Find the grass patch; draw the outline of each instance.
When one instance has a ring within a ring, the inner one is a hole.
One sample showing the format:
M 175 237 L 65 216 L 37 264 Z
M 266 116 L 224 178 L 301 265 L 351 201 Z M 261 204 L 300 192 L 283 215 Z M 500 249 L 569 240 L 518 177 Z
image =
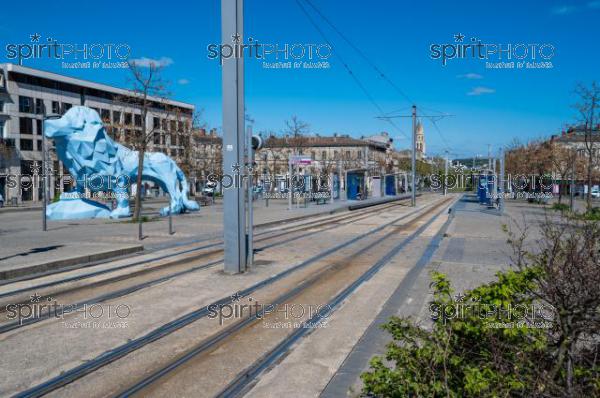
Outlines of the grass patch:
M 600 209 L 599 207 L 595 207 L 590 210 L 590 211 L 583 213 L 582 218 L 586 220 L 595 221 L 600 221 Z
M 157 218 L 153 218 L 146 216 L 142 216 L 141 218 L 141 222 L 143 223 L 157 221 Z M 131 220 L 122 221 L 125 223 L 138 223 L 138 220 L 134 218 L 129 219 Z
M 554 203 L 551 208 L 554 210 L 563 212 L 569 210 L 569 206 L 567 204 L 561 203 Z

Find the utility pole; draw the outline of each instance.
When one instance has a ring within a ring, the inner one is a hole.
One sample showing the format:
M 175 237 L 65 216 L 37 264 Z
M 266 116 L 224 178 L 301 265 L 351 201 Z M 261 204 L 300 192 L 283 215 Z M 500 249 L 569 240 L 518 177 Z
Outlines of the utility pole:
M 417 110 L 416 105 L 412 105 L 412 157 L 411 161 L 412 175 L 412 181 L 411 185 L 412 189 L 411 202 L 411 206 L 416 207 L 416 137 L 417 115 Z
M 49 156 L 47 146 L 47 142 L 45 134 L 45 131 L 42 131 L 42 155 L 43 199 L 42 213 L 43 227 L 43 231 L 47 231 L 47 204 L 49 195 L 48 182 L 48 172 L 50 168 L 48 166 Z M 46 120 L 58 119 L 62 116 L 59 115 L 48 115 L 46 109 L 45 103 L 42 101 L 42 124 L 44 128 Z
M 42 209 L 43 227 L 43 231 L 47 231 L 47 200 L 48 194 L 47 185 L 47 173 L 48 169 L 47 164 L 47 149 L 45 131 L 42 131 L 42 162 L 43 184 L 43 204 Z M 43 116 L 43 123 L 45 123 L 47 117 L 45 104 L 43 102 L 42 106 Z
M 570 203 L 569 205 L 571 212 L 573 212 L 574 206 L 574 177 L 575 171 L 574 173 L 576 159 L 577 155 L 577 152 L 575 151 L 572 158 L 571 169 L 571 173 L 569 194 L 569 199 Z
M 248 171 L 247 188 L 247 231 L 248 229 L 247 238 L 247 267 L 252 267 L 254 258 L 253 245 L 253 174 L 252 172 L 254 164 L 254 152 L 252 144 L 252 126 L 247 126 L 247 161 L 246 170 Z
M 504 208 L 505 179 L 505 155 L 502 147 L 499 152 L 500 162 L 500 170 L 499 193 L 498 191 L 499 199 L 499 210 L 500 214 L 503 214 Z
M 288 160 L 288 210 L 292 210 L 293 202 L 292 204 L 293 190 L 293 183 L 292 179 L 293 173 L 293 169 L 291 155 L 289 155 L 290 157 Z
M 244 75 L 244 62 L 243 57 L 231 57 L 223 59 L 222 72 L 223 142 L 223 175 L 230 175 L 234 173 L 242 173 L 245 154 L 244 148 L 245 144 Z M 224 192 L 224 269 L 226 273 L 233 274 L 245 271 L 247 255 L 246 246 L 245 205 L 243 184 L 235 184 Z M 243 41 L 243 0 L 221 0 L 221 40 L 223 44 L 233 42 L 237 44 Z
M 447 194 L 447 190 L 448 172 L 448 150 L 446 150 L 445 153 L 446 153 L 445 162 L 445 167 L 444 182 L 444 186 L 443 195 L 446 196 Z
M 412 180 L 411 185 L 412 189 L 411 206 L 416 206 L 416 137 L 417 115 L 417 109 L 416 105 L 413 105 L 411 115 L 380 116 L 376 118 L 386 120 L 395 118 L 412 117 L 412 157 L 411 161 L 412 175 Z M 421 117 L 441 118 L 449 116 L 455 116 L 448 114 L 444 114 L 442 115 L 421 115 Z

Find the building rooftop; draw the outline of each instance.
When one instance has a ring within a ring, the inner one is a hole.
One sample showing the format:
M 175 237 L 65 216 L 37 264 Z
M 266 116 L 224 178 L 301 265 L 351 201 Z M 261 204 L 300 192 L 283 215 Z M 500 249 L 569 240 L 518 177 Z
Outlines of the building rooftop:
M 305 136 L 296 138 L 292 137 L 280 137 L 270 136 L 265 141 L 265 147 L 345 147 L 363 146 L 368 145 L 374 147 L 378 147 L 385 149 L 385 145 L 380 143 L 354 138 L 347 136 L 329 136 L 325 137 L 319 136 Z
M 567 129 L 569 130 L 563 130 L 560 135 L 553 135 L 550 139 L 550 141 L 565 143 L 580 142 L 585 142 L 585 130 L 583 126 L 578 126 Z M 592 130 L 592 137 L 594 142 L 600 142 L 600 125 L 597 125 L 595 129 Z
M 0 69 L 8 72 L 12 72 L 24 75 L 29 76 L 56 81 L 76 86 L 97 90 L 115 95 L 130 96 L 134 94 L 133 91 L 108 85 L 71 77 L 55 73 L 42 70 L 9 63 L 0 64 Z M 168 99 L 166 100 L 155 97 L 148 97 L 151 101 L 167 103 L 167 104 L 187 109 L 193 111 L 195 107 L 193 104 Z

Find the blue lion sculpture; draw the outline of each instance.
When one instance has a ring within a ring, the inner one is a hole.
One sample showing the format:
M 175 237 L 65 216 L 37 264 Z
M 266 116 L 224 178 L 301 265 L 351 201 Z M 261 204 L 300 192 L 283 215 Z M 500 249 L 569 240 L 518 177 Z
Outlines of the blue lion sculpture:
M 76 182 L 75 191 L 62 194 L 59 201 L 48 206 L 47 215 L 49 219 L 112 218 L 127 217 L 131 215 L 129 203 L 129 189 L 136 181 L 138 170 L 138 152 L 117 143 L 108 136 L 97 112 L 84 106 L 76 106 L 69 109 L 60 119 L 46 120 L 44 127 L 45 136 L 54 140 L 58 157 Z M 170 195 L 170 205 L 161 209 L 161 215 L 168 215 L 170 210 L 174 214 L 200 209 L 198 203 L 188 199 L 188 184 L 184 174 L 172 159 L 161 153 L 144 153 L 142 179 L 154 182 Z M 85 197 L 86 190 L 92 194 L 102 192 L 112 193 L 109 199 L 116 199 L 116 209 L 110 209 L 102 204 Z

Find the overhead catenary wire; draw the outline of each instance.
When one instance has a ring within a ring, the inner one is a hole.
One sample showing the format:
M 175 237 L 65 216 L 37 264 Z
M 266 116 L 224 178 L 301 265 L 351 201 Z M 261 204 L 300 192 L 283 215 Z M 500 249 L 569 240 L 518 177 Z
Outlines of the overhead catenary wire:
M 392 87 L 404 98 L 410 103 L 414 103 L 410 97 L 383 72 L 381 70 L 368 56 L 345 35 L 317 8 L 311 0 L 303 0 L 337 33 L 351 48 L 352 48 L 356 51 L 359 56 L 365 60 L 376 72 L 376 73 Z
M 383 108 L 376 102 L 374 98 L 369 92 L 341 55 L 336 51 L 334 53 L 354 81 L 371 103 L 378 111 L 381 114 L 385 114 Z M 295 0 L 301 10 L 309 21 L 330 47 L 333 47 L 331 42 L 323 31 L 303 5 L 302 6 L 301 0 Z M 387 119 L 386 121 L 408 139 L 408 135 L 391 120 Z
M 374 62 L 337 27 L 311 0 L 303 0 L 309 6 L 321 17 L 323 21 L 333 29 L 386 83 L 387 83 L 398 93 L 409 102 L 413 104 L 416 103 L 377 66 Z M 340 55 L 336 51 L 336 54 L 343 64 L 346 69 L 365 94 L 379 111 L 383 117 L 379 117 L 380 120 L 384 120 L 397 128 L 406 138 L 410 138 L 405 133 L 398 128 L 389 116 L 400 111 L 400 110 L 384 113 L 381 108 L 367 90 Z M 423 110 L 439 113 L 439 116 L 431 115 L 421 116 L 428 118 L 445 146 L 445 152 L 452 149 L 438 125 L 437 122 L 447 116 L 453 116 L 446 113 L 433 109 L 419 106 Z M 297 3 L 308 19 L 331 47 L 331 43 L 327 38 L 323 31 L 314 20 L 302 4 L 302 0 L 296 0 Z

